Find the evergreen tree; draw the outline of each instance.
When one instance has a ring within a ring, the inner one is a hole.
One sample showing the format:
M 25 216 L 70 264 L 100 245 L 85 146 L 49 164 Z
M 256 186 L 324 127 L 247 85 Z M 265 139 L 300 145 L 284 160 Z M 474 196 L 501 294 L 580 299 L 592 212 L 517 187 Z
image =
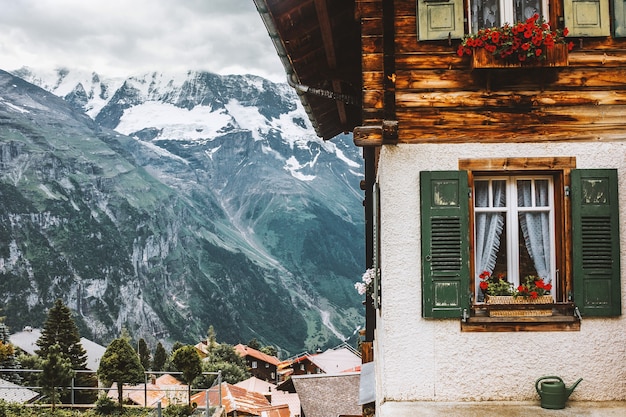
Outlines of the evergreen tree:
M 184 344 L 178 341 L 176 341 L 173 345 L 171 352 L 172 356 L 174 352 L 184 346 L 185 346 Z
M 138 342 L 138 353 L 140 361 L 145 370 L 151 369 L 151 354 L 146 342 L 142 337 Z
M 60 387 L 62 392 L 67 392 L 66 386 L 69 386 L 71 380 L 74 375 L 71 362 L 66 356 L 61 353 L 61 348 L 58 343 L 48 347 L 47 353 L 42 363 L 42 372 L 39 381 L 42 390 L 51 400 L 53 413 L 59 394 L 57 390 Z
M 202 366 L 201 359 L 194 346 L 183 346 L 174 352 L 172 356 L 172 362 L 178 371 L 182 373 L 183 380 L 188 384 L 188 393 L 189 405 L 191 405 L 191 386 L 193 382 L 202 372 Z
M 39 348 L 36 353 L 45 361 L 49 353 L 50 347 L 56 344 L 59 346 L 59 353 L 70 361 L 73 370 L 87 370 L 87 354 L 80 341 L 80 335 L 69 308 L 65 306 L 61 299 L 57 299 L 52 308 L 48 311 L 48 315 L 40 336 L 36 343 Z M 81 372 L 76 375 L 75 386 L 82 387 L 96 387 L 96 380 L 93 374 Z M 84 390 L 76 393 L 75 401 L 79 403 L 90 403 L 94 401 L 96 397 L 96 390 Z M 69 399 L 67 395 L 61 396 L 61 401 L 65 402 Z
M 121 411 L 123 407 L 123 384 L 135 384 L 145 381 L 144 370 L 137 355 L 127 339 L 121 337 L 114 340 L 110 343 L 101 359 L 98 371 L 98 376 L 106 385 L 110 385 L 114 382 L 117 383 L 118 393 L 118 399 L 120 410 Z
M 153 371 L 163 371 L 167 360 L 167 353 L 164 347 L 160 341 L 157 345 L 154 356 L 153 365 Z
M 277 357 L 277 350 L 274 346 L 268 345 L 263 347 L 260 350 L 261 352 L 271 356 Z
M 222 381 L 227 382 L 231 384 L 235 384 L 251 377 L 244 358 L 238 354 L 232 345 L 226 344 L 219 344 L 203 362 L 203 372 L 213 372 L 222 371 Z M 197 386 L 204 389 L 211 387 L 217 377 L 216 375 L 203 375 L 202 379 Z
M 261 349 L 261 345 L 257 339 L 255 337 L 248 342 L 247 346 L 251 348 L 256 350 L 260 350 Z
M 216 333 L 213 326 L 211 325 L 210 325 L 207 332 L 207 350 L 209 353 L 218 345 L 216 341 Z
M 16 355 L 14 347 L 10 343 L 10 335 L 8 327 L 4 323 L 3 318 L 0 318 L 0 369 L 21 369 L 21 365 Z M 21 376 L 16 372 L 1 372 L 0 378 L 18 384 L 22 382 Z

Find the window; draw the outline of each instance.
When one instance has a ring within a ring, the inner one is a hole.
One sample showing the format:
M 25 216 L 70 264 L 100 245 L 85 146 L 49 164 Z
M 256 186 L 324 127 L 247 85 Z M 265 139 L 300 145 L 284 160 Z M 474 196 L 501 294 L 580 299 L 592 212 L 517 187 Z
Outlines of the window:
M 473 186 L 474 216 L 474 251 L 475 299 L 483 302 L 483 293 L 478 288 L 479 274 L 486 271 L 495 276 L 503 276 L 517 288 L 522 278 L 529 275 L 540 277 L 547 283 L 552 284 L 554 292 L 559 291 L 556 273 L 554 180 L 551 176 L 514 175 L 516 176 L 474 176 Z
M 621 314 L 617 170 L 580 170 L 574 169 L 575 158 L 514 158 L 498 160 L 460 160 L 461 171 L 420 172 L 423 317 L 457 318 L 469 315 L 473 305 L 479 303 L 475 277 L 484 269 L 498 272 L 500 267 L 512 281 L 535 272 L 552 280 L 556 301 L 565 304 L 574 303 L 583 316 L 616 316 Z M 507 167 L 502 171 L 489 171 L 486 167 Z
M 258 366 L 257 361 L 252 361 L 251 363 L 251 367 L 252 369 L 256 369 Z
M 417 0 L 417 32 L 419 41 L 459 39 L 465 35 L 468 28 L 470 32 L 475 32 L 482 28 L 523 21 L 536 12 L 555 27 L 557 23 L 568 28 L 570 37 L 582 37 L 609 36 L 611 28 L 609 9 L 609 1 L 613 2 L 613 36 L 626 36 L 626 10 L 623 0 L 563 0 L 562 6 L 554 0 L 469 0 L 466 11 L 463 0 Z M 556 15 L 562 9 L 562 18 Z M 555 22 L 558 17 L 564 21 Z
M 481 29 L 497 26 L 501 26 L 505 23 L 512 23 L 524 21 L 536 14 L 543 16 L 547 16 L 548 6 L 548 0 L 470 0 L 470 6 L 471 22 L 470 31 L 475 32 Z

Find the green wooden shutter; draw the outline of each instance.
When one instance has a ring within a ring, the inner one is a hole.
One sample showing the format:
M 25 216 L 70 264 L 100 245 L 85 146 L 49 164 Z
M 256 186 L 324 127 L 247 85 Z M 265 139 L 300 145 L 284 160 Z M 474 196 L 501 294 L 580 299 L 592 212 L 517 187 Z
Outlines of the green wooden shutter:
M 469 192 L 466 171 L 435 171 L 420 173 L 421 201 L 421 212 L 422 280 L 422 316 L 427 317 L 445 318 L 450 317 L 461 317 L 464 309 L 469 309 L 469 236 L 468 223 L 469 215 L 468 208 Z
M 620 246 L 618 213 L 617 170 L 573 170 L 571 177 L 572 230 L 574 302 L 584 316 L 616 316 L 621 314 L 620 260 L 619 256 Z
M 564 0 L 564 11 L 565 25 L 569 31 L 569 36 L 610 36 L 609 0 Z
M 464 33 L 463 14 L 463 0 L 417 0 L 418 29 L 418 40 L 438 40 L 452 38 L 457 39 L 463 37 Z
M 626 0 L 613 0 L 614 20 L 614 33 L 615 37 L 626 37 Z

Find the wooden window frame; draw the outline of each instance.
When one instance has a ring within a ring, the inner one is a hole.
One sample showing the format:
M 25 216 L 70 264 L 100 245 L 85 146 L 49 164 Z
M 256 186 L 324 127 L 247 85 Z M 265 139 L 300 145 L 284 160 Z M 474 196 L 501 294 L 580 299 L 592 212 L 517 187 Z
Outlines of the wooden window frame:
M 468 319 L 462 322 L 462 331 L 560 331 L 569 330 L 576 331 L 580 329 L 580 321 L 574 314 L 574 306 L 571 300 L 572 285 L 571 232 L 571 207 L 568 196 L 571 182 L 570 175 L 572 169 L 576 168 L 576 159 L 572 157 L 550 157 L 548 158 L 502 158 L 480 159 L 461 159 L 458 163 L 459 169 L 468 172 L 468 181 L 472 190 L 475 175 L 496 175 L 500 173 L 508 175 L 535 173 L 539 175 L 550 175 L 554 178 L 555 206 L 555 240 L 556 268 L 560 271 L 558 291 L 555 295 L 555 309 L 559 314 L 548 317 L 487 317 L 484 304 L 471 303 L 472 313 Z M 473 195 L 471 195 L 469 204 L 470 212 L 469 219 L 470 225 L 470 276 L 475 276 L 474 239 L 474 228 Z M 475 279 L 470 281 L 470 292 L 476 294 Z

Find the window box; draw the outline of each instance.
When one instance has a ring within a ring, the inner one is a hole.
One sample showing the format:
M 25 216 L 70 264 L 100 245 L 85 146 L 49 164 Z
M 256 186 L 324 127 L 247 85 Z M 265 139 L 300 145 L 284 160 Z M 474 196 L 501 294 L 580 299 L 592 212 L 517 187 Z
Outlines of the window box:
M 568 66 L 568 46 L 565 44 L 556 44 L 551 48 L 546 50 L 546 59 L 538 61 L 527 61 L 523 62 L 510 60 L 506 60 L 499 58 L 486 50 L 482 48 L 473 48 L 472 57 L 472 68 L 476 69 L 519 68 L 563 67 Z
M 546 316 L 552 316 L 552 306 L 554 301 L 551 295 L 546 295 L 540 296 L 535 299 L 522 297 L 506 296 L 491 296 L 487 295 L 486 302 L 489 307 L 489 317 Z

